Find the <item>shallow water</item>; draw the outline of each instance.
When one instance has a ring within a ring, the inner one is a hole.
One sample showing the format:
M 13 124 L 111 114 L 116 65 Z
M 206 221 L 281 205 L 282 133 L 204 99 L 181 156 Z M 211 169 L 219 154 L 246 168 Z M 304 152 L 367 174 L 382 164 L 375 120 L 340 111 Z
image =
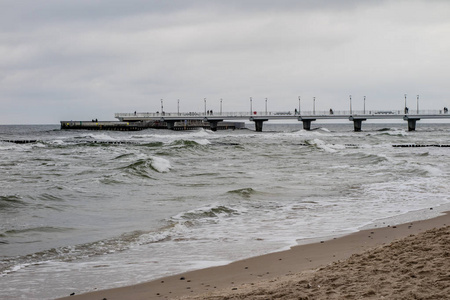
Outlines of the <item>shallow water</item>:
M 92 290 L 136 283 L 188 270 L 226 263 L 235 260 L 288 248 L 293 245 L 314 239 L 352 232 L 370 224 L 381 224 L 395 220 L 411 220 L 430 217 L 450 202 L 448 182 L 450 170 L 448 157 L 450 148 L 439 147 L 395 148 L 397 144 L 445 145 L 450 143 L 450 124 L 420 124 L 415 132 L 407 132 L 404 124 L 363 124 L 363 132 L 354 133 L 350 124 L 313 124 L 321 128 L 310 131 L 302 131 L 299 124 L 267 124 L 261 134 L 252 130 L 218 131 L 186 131 L 148 130 L 136 132 L 78 131 L 61 131 L 58 126 L 0 126 L 0 140 L 38 140 L 34 143 L 21 144 L 0 141 L 0 215 L 1 291 L 4 298 L 49 299 Z

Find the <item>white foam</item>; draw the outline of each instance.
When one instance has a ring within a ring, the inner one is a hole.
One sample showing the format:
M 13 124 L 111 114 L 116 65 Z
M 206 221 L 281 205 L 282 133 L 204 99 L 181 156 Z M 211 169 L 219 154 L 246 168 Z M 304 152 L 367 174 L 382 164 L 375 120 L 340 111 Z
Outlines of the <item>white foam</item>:
M 107 134 L 103 134 L 105 133 L 101 134 L 89 134 L 88 137 L 89 137 L 96 140 L 116 140 L 116 138 L 114 138 L 111 136 Z
M 172 168 L 172 166 L 169 160 L 159 157 L 151 157 L 152 162 L 151 163 L 152 167 L 157 171 L 161 173 L 169 172 Z
M 197 140 L 198 139 L 194 140 L 195 142 L 201 145 L 207 145 L 212 143 L 208 140 L 206 139 L 201 139 Z
M 66 143 L 61 139 L 57 139 L 52 141 L 51 140 L 50 144 L 57 145 L 62 145 Z
M 314 139 L 312 142 L 312 144 L 321 149 L 325 151 L 330 153 L 334 153 L 338 151 L 335 148 L 334 150 L 334 145 L 328 144 L 326 143 L 322 140 L 318 139 Z
M 424 165 L 420 167 L 431 175 L 435 177 L 441 176 L 444 175 L 444 172 L 440 169 L 436 167 L 434 167 L 430 165 Z

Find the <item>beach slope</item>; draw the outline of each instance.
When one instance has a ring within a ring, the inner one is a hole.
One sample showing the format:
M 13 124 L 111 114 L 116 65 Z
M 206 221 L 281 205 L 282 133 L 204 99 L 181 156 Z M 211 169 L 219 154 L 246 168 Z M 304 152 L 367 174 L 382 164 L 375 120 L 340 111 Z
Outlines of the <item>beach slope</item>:
M 197 297 L 184 297 L 183 299 L 322 299 L 449 299 L 450 291 L 450 226 L 434 229 L 396 241 L 388 245 L 375 248 L 360 254 L 355 254 L 345 261 L 340 261 L 311 272 L 306 271 L 298 274 L 284 276 L 273 280 L 260 282 L 256 284 L 247 284 L 233 291 L 224 291 L 212 293 L 206 293 Z
M 228 265 L 188 272 L 132 286 L 99 291 L 62 298 L 87 300 L 96 299 L 172 299 L 177 298 L 190 299 L 350 299 L 445 299 L 450 293 L 450 226 L 450 215 L 446 214 L 433 219 L 397 225 L 387 225 L 382 228 L 365 230 L 339 238 L 294 247 L 288 251 L 278 252 L 234 262 Z

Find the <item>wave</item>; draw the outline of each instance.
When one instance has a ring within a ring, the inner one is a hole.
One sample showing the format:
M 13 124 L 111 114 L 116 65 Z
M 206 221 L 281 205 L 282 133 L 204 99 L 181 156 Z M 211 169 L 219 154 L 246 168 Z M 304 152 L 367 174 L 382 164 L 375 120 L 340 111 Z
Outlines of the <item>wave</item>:
M 169 172 L 172 168 L 169 160 L 159 157 L 151 157 L 144 159 L 140 159 L 122 168 L 128 172 L 139 177 L 141 177 L 153 179 L 151 175 L 150 171 L 154 171 L 158 173 L 164 173 Z
M 139 144 L 139 145 L 147 147 L 161 147 L 165 144 L 161 142 L 145 142 L 141 144 Z
M 102 256 L 125 251 L 137 246 L 168 241 L 179 241 L 187 238 L 185 234 L 191 227 L 197 225 L 199 229 L 204 223 L 209 224 L 222 218 L 238 214 L 237 210 L 221 205 L 205 207 L 181 213 L 168 219 L 161 221 L 166 224 L 153 231 L 143 231 L 139 230 L 123 234 L 119 236 L 89 243 L 54 248 L 22 256 L 5 258 L 0 263 L 0 277 L 6 276 L 25 267 L 51 262 L 73 262 L 80 259 L 85 259 L 89 257 Z M 33 234 L 35 232 L 57 232 L 74 230 L 70 228 L 37 227 L 35 228 L 21 229 L 10 230 L 0 235 L 1 238 L 0 243 L 7 243 L 7 237 L 13 235 Z
M 232 194 L 236 194 L 242 197 L 247 198 L 251 197 L 251 195 L 258 193 L 252 188 L 241 188 L 243 189 L 232 190 L 227 192 L 227 193 Z
M 360 155 L 356 156 L 353 155 L 355 154 L 349 154 L 350 156 L 354 156 L 354 160 L 358 160 L 362 163 L 361 168 L 373 167 L 373 166 L 381 163 L 388 162 L 390 161 L 388 157 L 384 154 L 381 153 L 377 154 L 364 153 L 360 153 Z
M 152 157 L 151 160 L 151 167 L 158 172 L 161 173 L 169 172 L 172 168 L 172 167 L 169 160 L 159 157 Z
M 0 196 L 0 209 L 4 209 L 13 208 L 22 207 L 27 205 L 27 203 L 23 201 L 21 197 L 17 195 L 6 195 L 4 196 Z
M 48 233 L 65 232 L 73 230 L 73 228 L 52 227 L 44 226 L 42 227 L 36 227 L 20 229 L 14 229 L 5 231 L 4 234 L 6 236 L 10 236 L 21 235 L 31 233 L 41 232 Z
M 161 230 L 163 231 L 154 233 L 139 231 L 130 232 L 117 237 L 78 245 L 54 248 L 26 255 L 13 258 L 6 258 L 0 262 L 0 277 L 6 276 L 10 273 L 15 272 L 25 267 L 33 265 L 39 265 L 50 261 L 71 262 L 80 259 L 84 259 L 88 257 L 106 255 L 130 249 L 133 245 L 138 244 L 161 241 L 165 239 L 169 236 L 169 231 Z M 40 227 L 21 230 L 11 230 L 7 234 L 16 234 L 31 233 L 34 231 L 57 232 L 71 230 L 73 229 L 68 228 Z M 149 237 L 153 235 L 152 239 Z
M 115 179 L 110 176 L 106 176 L 98 181 L 101 183 L 107 185 L 112 185 L 123 184 L 126 182 Z
M 222 205 L 218 205 L 220 206 L 206 207 L 197 209 L 187 212 L 185 212 L 173 218 L 173 220 L 187 220 L 191 221 L 208 218 L 208 219 L 213 218 L 217 218 L 225 216 L 229 216 L 234 215 L 239 213 L 235 210 L 231 208 Z
M 117 139 L 105 133 L 91 133 L 81 136 L 77 136 L 73 138 L 78 139 L 88 139 L 97 140 L 101 140 L 112 141 Z
M 328 129 L 324 127 L 320 127 L 318 128 L 314 128 L 311 130 L 316 130 L 325 132 L 330 133 L 332 132 Z
M 39 195 L 37 198 L 41 200 L 48 201 L 61 201 L 65 200 L 61 198 L 47 193 L 46 193 Z
M 182 140 L 176 140 L 172 142 L 171 143 L 172 146 L 176 146 L 189 147 L 201 145 L 196 141 L 192 140 L 186 140 L 180 139 Z
M 115 160 L 118 160 L 131 157 L 135 154 L 131 153 L 124 153 L 126 154 L 121 154 L 111 159 Z
M 370 136 L 401 136 L 401 137 L 409 135 L 407 131 L 403 129 L 391 128 L 383 128 L 378 130 L 377 130 L 374 132 L 368 132 L 367 135 Z
M 129 173 L 136 176 L 141 177 L 152 179 L 152 178 L 149 174 L 148 170 L 151 169 L 151 160 L 140 159 L 127 166 L 122 168 L 123 169 Z
M 312 140 L 305 140 L 305 143 L 308 145 L 313 147 L 330 153 L 334 153 L 338 151 L 339 150 L 345 149 L 345 145 L 333 144 L 328 144 L 322 140 L 318 139 L 314 139 Z
M 175 140 L 170 143 L 170 146 L 177 147 L 190 148 L 194 148 L 199 146 L 203 146 L 211 144 L 212 143 L 208 140 L 206 139 L 196 139 L 192 140 L 188 139 L 177 139 L 179 140 Z

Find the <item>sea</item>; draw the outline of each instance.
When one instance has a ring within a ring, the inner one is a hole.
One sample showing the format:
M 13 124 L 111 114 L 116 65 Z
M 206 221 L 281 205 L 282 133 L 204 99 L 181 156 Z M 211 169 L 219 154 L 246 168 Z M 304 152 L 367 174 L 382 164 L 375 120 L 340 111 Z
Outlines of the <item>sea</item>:
M 406 122 L 390 124 L 363 122 L 362 132 L 354 132 L 352 122 L 336 124 L 313 122 L 311 131 L 304 131 L 300 123 L 264 123 L 263 132 L 256 132 L 250 123 L 245 129 L 212 131 L 203 129 L 183 131 L 149 129 L 138 132 L 61 130 L 59 125 L 1 125 L 0 133 L 0 299 L 50 299 L 97 290 L 135 284 L 186 271 L 227 264 L 233 261 L 287 249 L 295 245 L 328 239 L 365 229 L 432 218 L 450 209 L 450 132 L 450 124 L 417 123 L 416 131 L 408 132 Z

